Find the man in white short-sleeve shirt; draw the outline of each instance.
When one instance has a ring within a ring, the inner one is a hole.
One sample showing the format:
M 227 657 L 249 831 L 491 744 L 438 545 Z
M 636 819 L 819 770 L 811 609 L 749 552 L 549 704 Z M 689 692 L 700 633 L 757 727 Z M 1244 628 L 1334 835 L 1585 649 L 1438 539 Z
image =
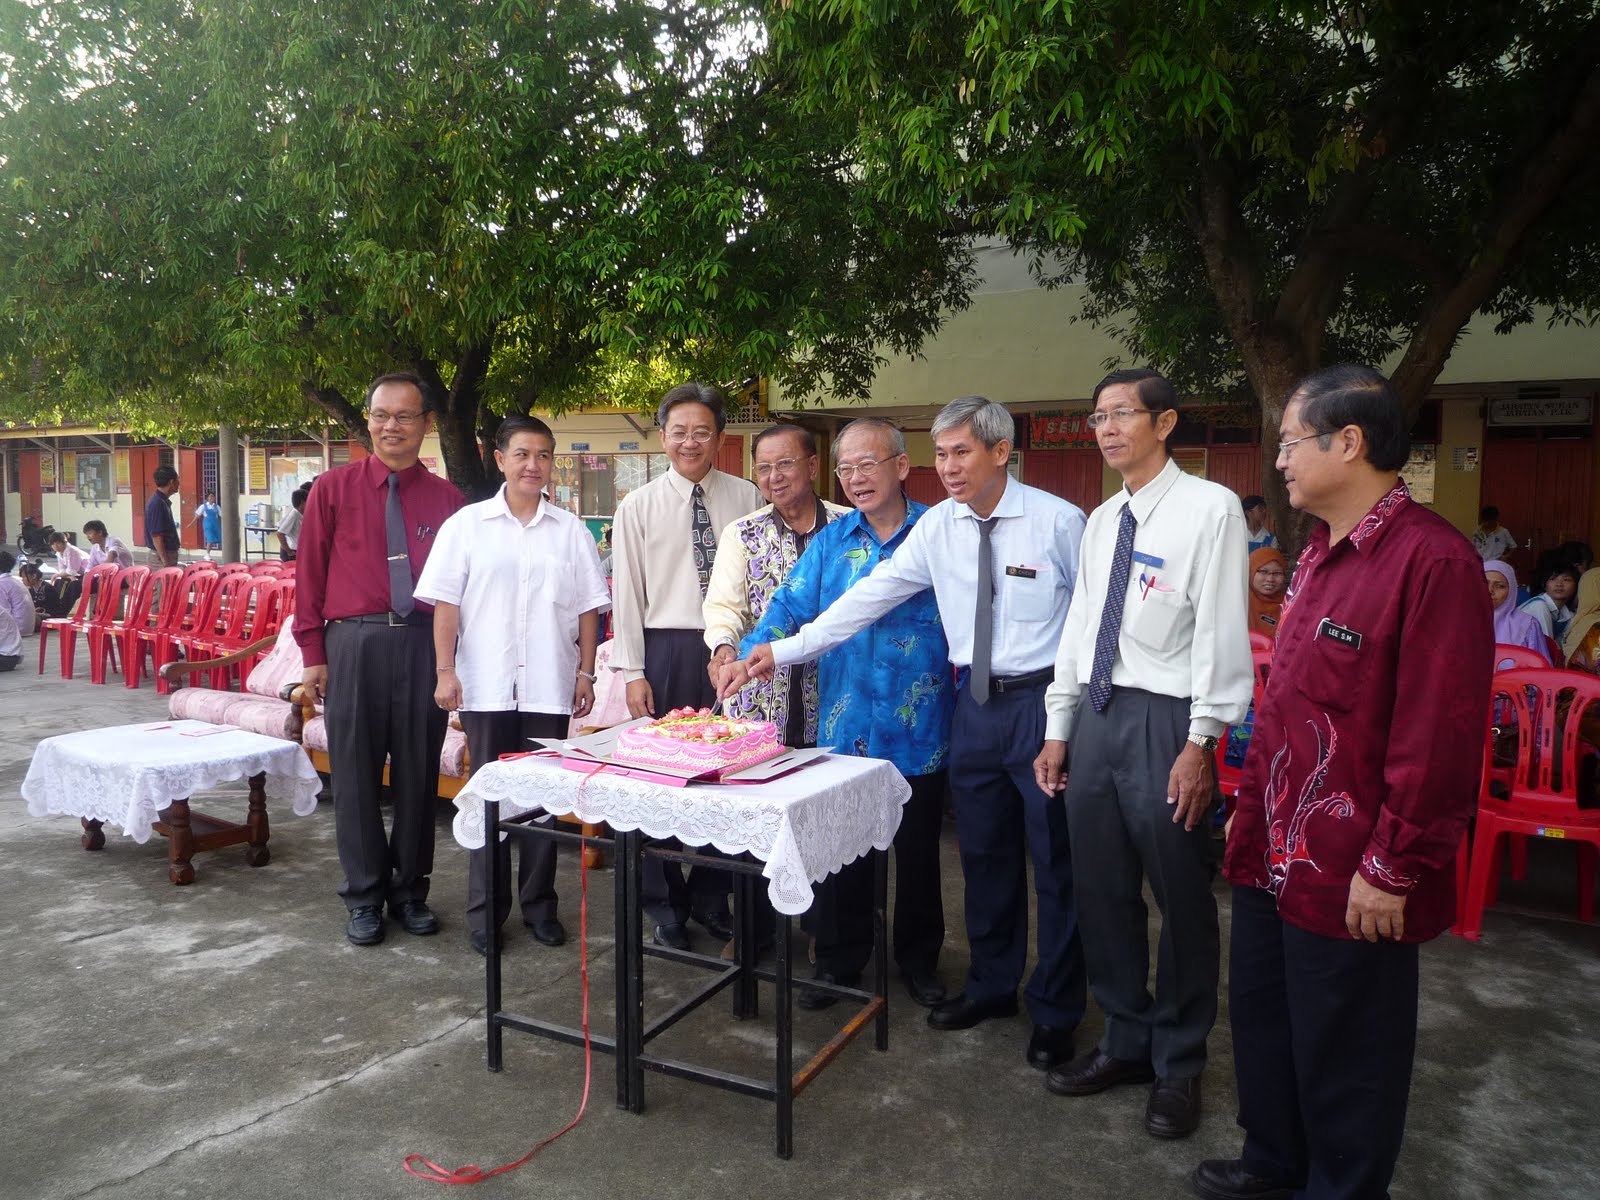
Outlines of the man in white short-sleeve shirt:
M 587 715 L 594 703 L 594 669 L 601 613 L 609 607 L 609 594 L 593 539 L 580 520 L 542 497 L 552 470 L 554 438 L 549 426 L 534 417 L 507 417 L 497 433 L 495 459 L 507 481 L 494 498 L 462 508 L 444 523 L 414 591 L 417 598 L 433 603 L 438 680 L 435 701 L 445 710 L 459 709 L 473 771 L 503 754 L 527 750 L 529 737 L 564 737 L 572 716 Z M 554 841 L 541 838 L 523 846 L 518 867 L 518 898 L 524 921 L 541 944 L 561 945 L 566 934 L 557 916 Z M 477 850 L 469 861 L 467 919 L 472 945 L 482 953 L 487 941 L 485 850 Z M 510 912 L 510 846 L 502 840 L 494 918 L 497 928 Z

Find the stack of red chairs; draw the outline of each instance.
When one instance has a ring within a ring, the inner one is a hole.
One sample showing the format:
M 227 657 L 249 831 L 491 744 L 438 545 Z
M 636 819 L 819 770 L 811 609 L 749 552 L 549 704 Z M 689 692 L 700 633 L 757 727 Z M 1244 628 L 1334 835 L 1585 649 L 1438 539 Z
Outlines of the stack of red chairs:
M 234 614 L 240 612 L 255 578 L 242 571 L 221 574 L 191 626 L 173 639 L 175 647 L 181 647 L 185 657 L 194 660 L 214 657 L 210 649 L 225 633 Z M 226 672 L 212 669 L 207 676 L 208 687 L 223 688 L 228 684 Z
M 1518 760 L 1509 773 L 1494 766 L 1492 739 L 1486 748 L 1470 865 L 1457 931 L 1469 939 L 1481 938 L 1483 911 L 1496 898 L 1501 837 L 1540 837 L 1579 842 L 1579 907 L 1582 920 L 1593 920 L 1596 865 L 1600 850 L 1600 810 L 1578 808 L 1580 728 L 1584 713 L 1600 701 L 1600 676 L 1551 668 L 1517 667 L 1495 673 L 1492 709 L 1515 721 L 1518 735 Z M 1507 795 L 1500 797 L 1490 785 L 1503 781 Z M 1558 703 L 1564 696 L 1569 700 L 1565 708 Z
M 183 640 L 184 652 L 192 659 L 225 657 L 276 629 L 279 584 L 269 576 L 234 574 L 223 579 L 219 592 L 219 609 L 220 631 L 194 635 Z M 208 683 L 214 689 L 227 690 L 231 685 L 233 667 L 210 669 Z M 241 685 L 249 677 L 247 667 L 241 671 Z
M 93 610 L 102 593 L 117 574 L 118 569 L 115 564 L 105 563 L 92 568 L 84 574 L 78 606 L 71 617 L 46 618 L 39 624 L 39 673 L 43 674 L 48 636 L 52 630 L 57 632 L 61 677 L 72 679 L 77 632 L 86 630 L 93 616 Z
M 105 586 L 109 603 L 96 605 L 95 614 L 85 631 L 90 658 L 91 682 L 102 685 L 106 682 L 108 662 L 114 665 L 120 637 L 126 623 L 137 625 L 144 620 L 151 570 L 148 566 L 136 565 L 121 569 L 109 585 Z
M 140 684 L 145 647 L 151 635 L 161 629 L 170 627 L 182 614 L 181 607 L 189 590 L 183 584 L 186 569 L 174 566 L 160 568 L 149 575 L 136 602 L 131 606 L 124 620 L 112 626 L 111 637 L 120 655 L 125 686 L 136 689 Z
M 181 639 L 216 619 L 214 604 L 220 577 L 203 562 L 200 570 L 183 569 L 183 575 L 175 589 L 177 600 L 167 621 L 157 623 L 154 628 L 139 631 L 134 653 L 142 665 L 143 650 L 148 646 L 158 694 L 168 694 L 172 686 L 161 674 L 161 667 L 176 659 Z

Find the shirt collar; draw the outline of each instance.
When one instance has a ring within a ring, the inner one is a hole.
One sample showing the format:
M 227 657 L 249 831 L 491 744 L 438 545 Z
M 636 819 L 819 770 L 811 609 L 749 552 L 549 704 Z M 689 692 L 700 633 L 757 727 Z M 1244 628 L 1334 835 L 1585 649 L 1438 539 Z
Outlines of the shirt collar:
M 375 488 L 385 486 L 390 470 L 376 455 L 369 455 L 363 462 L 368 485 Z M 400 485 L 403 489 L 420 472 L 426 473 L 427 469 L 419 460 L 410 467 L 399 471 Z
M 780 534 L 787 533 L 794 533 L 798 537 L 813 535 L 828 523 L 827 510 L 820 497 L 814 497 L 815 509 L 814 522 L 810 530 L 803 534 L 796 533 L 784 520 L 774 504 L 767 505 L 773 520 Z
M 532 520 L 524 524 L 512 511 L 506 498 L 507 492 L 507 485 L 503 483 L 495 496 L 483 505 L 479 512 L 479 519 L 485 521 L 504 519 L 509 520 L 522 528 L 529 528 L 545 519 L 552 503 L 548 495 L 542 495 L 540 504 Z
M 1365 554 L 1375 549 L 1386 533 L 1396 522 L 1396 518 L 1413 504 L 1407 484 L 1401 479 L 1373 505 L 1345 538 L 1355 551 Z M 1323 552 L 1327 549 L 1330 539 L 1330 529 L 1325 521 L 1317 521 L 1307 544 Z
M 911 499 L 902 488 L 902 496 L 906 504 L 906 510 L 902 522 L 888 539 L 880 539 L 861 510 L 853 507 L 837 518 L 847 533 L 863 532 L 880 545 L 893 541 L 909 528 L 922 513 L 927 511 L 928 506 Z
M 669 467 L 666 478 L 676 493 L 686 500 L 691 500 L 695 483 L 680 473 L 673 467 Z M 704 492 L 708 497 L 712 489 L 713 480 L 720 472 L 714 466 L 709 473 L 699 482 Z
M 1167 463 L 1157 475 L 1136 492 L 1129 493 L 1125 484 L 1120 492 L 1126 504 L 1132 511 L 1137 524 L 1143 525 L 1183 472 L 1169 455 Z
M 1023 516 L 1026 511 L 1023 489 L 1008 473 L 1003 493 L 987 519 L 994 519 Z M 956 516 L 969 518 L 975 521 L 983 520 L 966 503 L 954 502 Z

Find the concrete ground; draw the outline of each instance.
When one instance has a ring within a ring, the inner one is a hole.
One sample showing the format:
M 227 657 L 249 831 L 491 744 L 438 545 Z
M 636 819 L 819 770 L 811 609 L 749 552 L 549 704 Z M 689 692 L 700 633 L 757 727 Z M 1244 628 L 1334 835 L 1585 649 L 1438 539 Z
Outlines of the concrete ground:
M 238 847 L 197 857 L 198 881 L 182 889 L 167 883 L 164 841 L 138 845 L 110 829 L 104 853 L 84 853 L 73 819 L 29 816 L 18 793 L 35 741 L 54 733 L 165 716 L 156 694 L 35 675 L 27 662 L 0 682 L 0 963 L 1 1197 L 23 1200 L 329 1196 L 356 1200 L 439 1196 L 438 1186 L 405 1175 L 401 1159 L 418 1152 L 448 1166 L 505 1163 L 571 1119 L 583 1089 L 583 1054 L 572 1048 L 508 1033 L 504 1072 L 485 1071 L 481 961 L 468 947 L 462 920 L 466 863 L 441 806 L 433 898 L 446 928 L 433 939 L 410 938 L 393 926 L 383 946 L 360 950 L 345 943 L 329 803 L 307 818 L 274 806 L 271 865 L 251 870 Z M 578 1128 L 520 1171 L 481 1186 L 481 1194 L 550 1197 L 1068 1197 L 1128 1199 L 1187 1196 L 1186 1176 L 1199 1158 L 1234 1155 L 1239 1143 L 1226 1008 L 1211 1041 L 1202 1130 L 1178 1144 L 1142 1132 L 1143 1088 L 1066 1101 L 1050 1096 L 1021 1056 L 1030 1030 L 1024 1018 L 938 1035 L 896 988 L 888 1054 L 858 1041 L 797 1101 L 795 1158 L 773 1157 L 770 1105 L 650 1074 L 644 1115 L 615 1109 L 611 1058 L 596 1054 L 588 1113 Z M 1533 885 L 1506 888 L 1506 899 L 1547 905 L 1540 915 L 1492 913 L 1481 945 L 1446 937 L 1424 951 L 1421 1035 L 1407 1142 L 1394 1189 L 1396 1198 L 1595 1197 L 1600 1175 L 1600 1075 L 1595 1046 L 1600 932 L 1560 915 L 1576 908 L 1571 848 L 1536 846 Z M 512 1008 L 576 1022 L 580 1003 L 579 947 L 542 948 L 513 920 L 506 969 Z M 759 1075 L 773 1036 L 761 1022 L 734 1023 L 717 1003 L 665 1036 L 687 1056 Z M 590 944 L 595 1027 L 610 1023 L 610 874 L 591 876 Z M 941 971 L 955 985 L 965 969 L 958 866 L 947 834 L 946 897 L 952 934 Z M 654 1012 L 691 977 L 655 962 L 648 975 Z M 809 1053 L 830 1033 L 825 1014 L 798 1013 L 799 1053 Z M 563 916 L 577 932 L 578 860 L 563 857 Z M 237 785 L 196 806 L 243 813 Z M 1097 1037 L 1101 1018 L 1091 1009 L 1079 1045 Z

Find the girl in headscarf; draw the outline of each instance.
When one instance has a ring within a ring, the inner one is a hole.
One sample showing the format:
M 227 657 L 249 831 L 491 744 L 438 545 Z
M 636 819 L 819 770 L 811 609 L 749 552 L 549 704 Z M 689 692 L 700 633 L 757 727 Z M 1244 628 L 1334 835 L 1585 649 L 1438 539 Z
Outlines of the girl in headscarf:
M 1568 669 L 1600 674 L 1600 569 L 1590 569 L 1581 576 L 1578 587 L 1574 615 L 1567 629 L 1562 647 Z
M 1483 563 L 1491 600 L 1494 606 L 1494 623 L 1496 643 L 1536 649 L 1549 663 L 1550 657 L 1548 641 L 1535 618 L 1517 607 L 1517 579 L 1513 568 L 1504 561 L 1491 559 Z
M 1262 547 L 1249 555 L 1250 585 L 1248 630 L 1275 639 L 1287 580 L 1286 559 L 1278 549 L 1271 547 Z

